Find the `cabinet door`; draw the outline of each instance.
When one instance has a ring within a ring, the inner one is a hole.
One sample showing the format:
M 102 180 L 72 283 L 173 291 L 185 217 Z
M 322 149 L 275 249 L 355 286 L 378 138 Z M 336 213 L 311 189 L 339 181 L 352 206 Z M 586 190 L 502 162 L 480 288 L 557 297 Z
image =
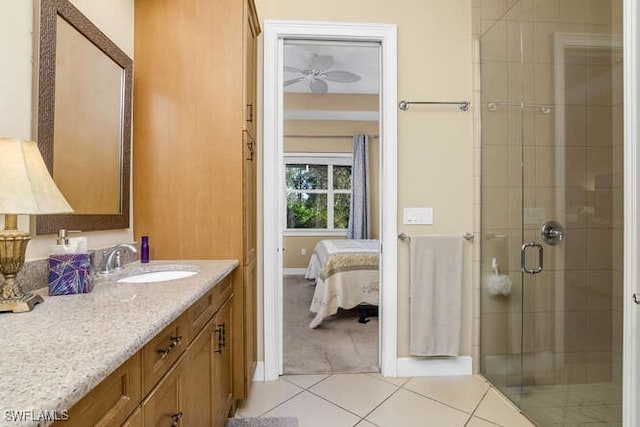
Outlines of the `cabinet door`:
M 185 395 L 185 410 L 184 425 L 192 426 L 213 426 L 213 411 L 212 407 L 214 400 L 213 391 L 214 377 L 213 364 L 215 345 L 215 324 L 213 319 L 211 319 L 193 341 L 188 350 L 186 358 L 187 362 L 186 384 Z
M 220 309 L 212 321 L 214 328 L 213 351 L 213 374 L 212 378 L 213 398 L 214 426 L 224 426 L 229 415 L 230 410 L 233 398 L 232 375 L 232 342 L 233 338 L 232 317 L 232 303 L 230 299 Z
M 245 124 L 244 129 L 249 132 L 254 139 L 256 138 L 256 125 L 257 113 L 256 108 L 257 52 L 257 37 L 259 33 L 259 25 L 252 0 L 244 0 L 244 39 L 243 43 L 244 57 L 244 75 L 245 91 L 244 95 L 245 101 Z
M 123 427 L 144 427 L 142 415 L 142 409 L 138 408 L 125 422 L 122 426 Z
M 243 150 L 244 154 L 243 175 L 243 256 L 243 265 L 246 265 L 254 260 L 256 256 L 256 174 L 257 153 L 256 153 L 257 147 L 249 132 L 243 132 Z
M 143 402 L 143 411 L 144 427 L 150 427 L 185 426 L 185 424 L 182 419 L 184 412 L 185 374 L 184 357 L 179 362 L 174 365 L 169 372 Z
M 194 340 L 190 346 L 186 356 L 186 373 L 184 414 L 183 423 L 187 426 L 224 426 L 229 413 L 232 401 L 232 366 L 231 349 L 232 329 L 231 314 L 232 306 L 230 297 L 222 306 Z

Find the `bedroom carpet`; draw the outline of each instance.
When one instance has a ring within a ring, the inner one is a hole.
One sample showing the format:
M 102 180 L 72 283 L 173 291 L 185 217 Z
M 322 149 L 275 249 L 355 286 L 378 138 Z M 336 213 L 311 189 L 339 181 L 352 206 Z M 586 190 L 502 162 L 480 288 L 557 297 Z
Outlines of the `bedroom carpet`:
M 358 323 L 359 313 L 341 310 L 335 315 L 325 319 L 321 325 L 314 329 L 307 327 L 314 316 L 309 309 L 314 290 L 314 286 L 302 276 L 285 276 L 284 281 L 284 374 L 312 374 L 378 372 L 378 317 L 369 317 L 370 321 L 366 324 Z

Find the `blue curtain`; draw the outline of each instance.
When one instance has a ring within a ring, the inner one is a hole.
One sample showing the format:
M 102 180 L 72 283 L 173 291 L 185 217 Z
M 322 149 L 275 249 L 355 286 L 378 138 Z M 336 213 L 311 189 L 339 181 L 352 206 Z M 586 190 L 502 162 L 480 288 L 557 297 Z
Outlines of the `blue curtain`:
M 348 231 L 348 238 L 353 239 L 370 239 L 370 218 L 369 169 L 368 136 L 363 134 L 354 135 L 353 142 L 352 183 L 352 190 Z

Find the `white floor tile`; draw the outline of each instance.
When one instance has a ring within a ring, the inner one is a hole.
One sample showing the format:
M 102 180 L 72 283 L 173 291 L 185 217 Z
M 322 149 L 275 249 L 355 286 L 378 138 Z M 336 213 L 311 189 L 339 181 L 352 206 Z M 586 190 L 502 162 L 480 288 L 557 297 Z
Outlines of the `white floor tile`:
M 477 417 L 472 417 L 472 419 L 467 423 L 466 427 L 495 427 L 498 425 Z
M 286 401 L 302 391 L 301 388 L 281 379 L 275 381 L 261 382 L 254 382 L 250 394 L 248 398 L 243 401 L 237 410 L 237 415 L 241 417 L 258 417 L 276 406 Z
M 377 427 L 376 425 L 370 422 L 365 419 L 363 419 L 355 426 L 358 427 Z
M 337 374 L 330 377 L 310 388 L 309 391 L 322 397 L 339 406 L 364 417 L 398 389 L 396 386 L 387 382 L 376 379 L 366 374 Z
M 399 387 L 403 386 L 403 385 L 412 378 L 409 377 L 400 377 L 396 378 L 388 377 L 384 377 L 379 373 L 370 373 L 366 375 L 368 375 L 374 378 L 382 380 L 390 383 L 395 385 Z
M 329 374 L 324 374 L 320 375 L 284 375 L 280 377 L 282 379 L 300 387 L 306 389 L 310 387 L 323 380 L 329 376 Z
M 299 427 L 351 427 L 357 424 L 361 420 L 357 416 L 342 409 L 319 397 L 312 394 L 307 391 L 304 391 L 266 414 L 267 417 L 274 416 L 289 416 L 298 417 Z
M 444 376 L 440 377 L 430 377 L 412 378 L 402 387 L 469 413 L 473 412 L 489 388 L 489 385 L 482 379 L 476 376 Z
M 512 427 L 533 427 L 534 425 L 523 416 L 519 412 L 515 407 L 502 396 L 492 388 L 491 388 L 482 401 L 473 415 L 503 426 Z
M 470 416 L 463 412 L 433 401 L 427 398 L 406 390 L 400 389 L 367 417 L 367 420 L 381 427 L 411 427 L 427 425 L 437 426 L 458 427 L 463 427 Z

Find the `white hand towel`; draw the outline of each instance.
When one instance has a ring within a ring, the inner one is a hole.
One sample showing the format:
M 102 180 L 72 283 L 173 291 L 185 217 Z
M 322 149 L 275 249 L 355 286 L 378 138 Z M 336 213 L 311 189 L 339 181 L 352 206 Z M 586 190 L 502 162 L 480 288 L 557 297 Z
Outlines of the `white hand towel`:
M 461 236 L 431 236 L 412 236 L 410 246 L 411 277 L 410 330 L 410 354 L 418 356 L 459 356 L 461 328 L 462 293 L 463 243 Z

